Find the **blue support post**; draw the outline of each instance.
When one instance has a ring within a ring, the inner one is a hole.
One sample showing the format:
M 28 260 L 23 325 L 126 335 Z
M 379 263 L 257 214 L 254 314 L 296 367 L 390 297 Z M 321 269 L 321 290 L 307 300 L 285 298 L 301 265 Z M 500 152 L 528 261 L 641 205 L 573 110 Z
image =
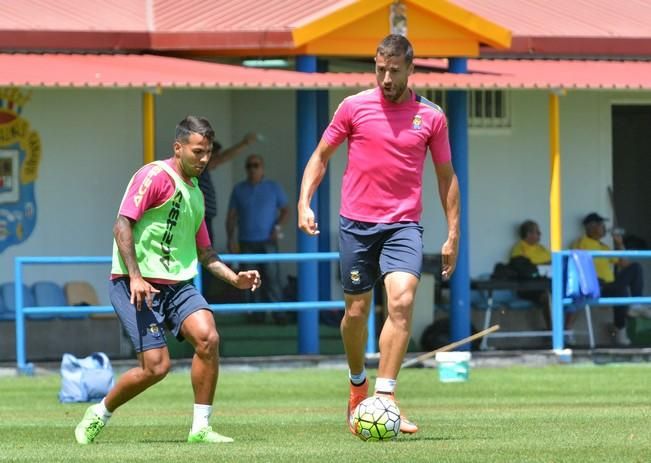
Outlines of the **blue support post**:
M 15 305 L 16 315 L 15 313 L 16 333 L 16 355 L 18 372 L 24 374 L 31 374 L 33 371 L 33 365 L 27 364 L 26 359 L 25 324 L 25 315 L 23 311 L 24 298 L 23 293 L 23 282 L 21 262 L 19 257 L 16 257 L 14 263 L 14 272 L 15 278 L 14 283 Z
M 300 191 L 300 184 L 305 167 L 317 143 L 317 102 L 316 91 L 310 90 L 299 90 L 296 95 L 297 107 L 296 115 L 297 151 L 297 191 Z M 311 310 L 298 313 L 298 349 L 300 354 L 319 354 L 319 335 L 318 310 Z M 316 261 L 298 263 L 298 301 L 318 301 L 318 265 Z M 318 239 L 299 232 L 297 236 L 297 252 L 316 252 L 318 248 Z M 316 72 L 316 56 L 296 56 L 296 70 L 300 72 Z M 318 218 L 318 192 L 313 198 L 311 206 Z
M 468 209 L 469 202 L 468 133 L 468 118 L 467 91 L 455 91 L 448 92 L 448 108 L 449 134 L 452 153 L 452 161 L 459 182 L 460 196 L 460 227 L 459 248 L 456 269 L 451 279 L 450 286 L 451 297 L 450 324 L 451 341 L 457 341 L 470 335 L 471 328 L 470 313 L 470 289 L 469 256 Z M 450 58 L 449 63 L 449 72 L 454 73 L 467 73 L 467 60 L 463 58 Z M 469 350 L 471 346 L 467 345 L 459 350 Z
M 559 252 L 553 252 L 552 257 L 552 343 L 553 351 L 560 352 L 564 347 L 564 341 L 563 337 L 564 323 L 563 296 L 563 282 L 564 278 L 562 261 L 564 256 Z

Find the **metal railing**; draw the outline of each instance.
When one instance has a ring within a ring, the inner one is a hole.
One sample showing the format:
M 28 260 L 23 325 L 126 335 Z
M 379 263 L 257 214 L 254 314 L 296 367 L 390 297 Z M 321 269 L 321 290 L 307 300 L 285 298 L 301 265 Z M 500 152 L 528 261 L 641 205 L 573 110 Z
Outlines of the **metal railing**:
M 71 315 L 115 313 L 112 306 L 58 306 L 24 307 L 23 284 L 23 266 L 28 265 L 111 264 L 111 257 L 106 256 L 92 257 L 75 256 L 55 257 L 15 257 L 14 265 L 16 350 L 17 366 L 19 372 L 30 374 L 34 366 L 26 361 L 26 333 L 25 318 L 29 315 Z M 342 309 L 346 306 L 343 300 L 323 301 L 311 301 L 255 303 L 237 303 L 209 304 L 210 308 L 216 312 L 268 311 L 280 310 L 315 311 L 327 309 Z M 264 254 L 235 254 L 221 255 L 220 259 L 226 263 L 252 263 L 318 261 L 333 261 L 339 259 L 339 252 L 323 252 L 319 253 L 286 253 Z M 367 354 L 377 353 L 375 329 L 375 311 L 372 305 L 368 321 L 368 339 L 366 349 Z M 318 336 L 318 317 L 316 326 L 302 326 L 299 322 L 299 329 L 307 329 L 312 332 L 304 333 L 309 336 Z M 201 292 L 202 286 L 200 270 L 194 283 Z
M 575 303 L 571 298 L 564 297 L 564 282 L 566 277 L 564 271 L 563 258 L 568 256 L 574 251 L 570 250 L 552 252 L 552 347 L 555 352 L 560 353 L 564 348 L 563 329 L 564 321 L 563 306 Z M 610 305 L 651 304 L 651 297 L 646 296 L 642 297 L 603 297 L 593 300 L 582 301 L 592 306 L 597 305 Z M 616 250 L 618 251 L 586 251 L 593 257 L 599 257 L 610 258 L 614 257 L 639 258 L 651 258 L 651 251 Z

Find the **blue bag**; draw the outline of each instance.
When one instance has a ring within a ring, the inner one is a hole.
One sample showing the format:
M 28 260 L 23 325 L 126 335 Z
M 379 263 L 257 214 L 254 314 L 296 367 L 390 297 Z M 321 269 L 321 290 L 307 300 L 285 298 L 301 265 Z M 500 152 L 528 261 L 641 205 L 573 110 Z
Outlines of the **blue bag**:
M 598 299 L 600 296 L 600 288 L 592 257 L 587 251 L 572 251 L 568 257 L 566 263 L 566 279 L 565 296 L 570 298 L 577 302 Z
M 96 352 L 80 360 L 71 354 L 65 353 L 62 358 L 61 369 L 62 382 L 59 394 L 59 399 L 61 403 L 80 402 L 98 402 L 107 394 L 114 384 L 113 370 L 108 357 L 103 352 Z

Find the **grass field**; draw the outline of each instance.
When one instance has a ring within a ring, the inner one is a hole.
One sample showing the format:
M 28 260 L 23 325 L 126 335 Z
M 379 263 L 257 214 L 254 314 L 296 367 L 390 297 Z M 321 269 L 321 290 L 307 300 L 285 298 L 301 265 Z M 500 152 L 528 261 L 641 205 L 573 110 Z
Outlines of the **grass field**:
M 0 379 L 0 461 L 23 462 L 41 461 L 144 462 L 228 462 L 232 461 L 343 462 L 646 462 L 651 461 L 651 366 L 644 364 L 598 366 L 591 365 L 473 369 L 468 383 L 441 384 L 434 369 L 411 369 L 401 372 L 398 396 L 402 410 L 422 427 L 416 436 L 401 436 L 397 441 L 374 443 L 359 440 L 347 432 L 343 421 L 347 390 L 346 375 L 343 370 L 311 369 L 251 371 L 223 370 L 212 422 L 217 430 L 236 439 L 235 444 L 191 445 L 184 443 L 190 425 L 192 400 L 188 372 L 177 372 L 117 411 L 94 445 L 80 446 L 74 442 L 73 429 L 88 404 L 58 404 L 59 375 Z

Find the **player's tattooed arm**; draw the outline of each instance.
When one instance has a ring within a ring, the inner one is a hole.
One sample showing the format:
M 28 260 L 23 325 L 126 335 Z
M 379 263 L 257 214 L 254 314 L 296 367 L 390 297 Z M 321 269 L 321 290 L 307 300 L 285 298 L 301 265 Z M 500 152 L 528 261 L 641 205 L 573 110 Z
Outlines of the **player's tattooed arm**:
M 130 302 L 135 306 L 137 310 L 141 310 L 143 302 L 150 310 L 152 307 L 154 295 L 160 291 L 155 288 L 148 282 L 143 279 L 137 261 L 133 236 L 133 228 L 134 222 L 126 216 L 119 215 L 113 227 L 114 236 L 117 244 L 118 250 L 127 269 L 130 281 Z
M 207 247 L 205 248 L 198 248 L 198 258 L 201 264 L 211 272 L 214 276 L 234 286 L 234 283 L 236 276 L 234 272 L 220 260 L 215 250 L 211 247 Z
M 133 234 L 133 222 L 125 216 L 119 215 L 116 220 L 113 229 L 114 235 L 119 252 L 127 268 L 130 277 L 135 278 L 142 277 L 137 262 Z
M 209 270 L 211 274 L 239 289 L 248 289 L 255 290 L 260 286 L 261 282 L 258 270 L 241 271 L 237 274 L 221 261 L 215 250 L 210 247 L 198 248 L 198 258 L 202 265 Z

